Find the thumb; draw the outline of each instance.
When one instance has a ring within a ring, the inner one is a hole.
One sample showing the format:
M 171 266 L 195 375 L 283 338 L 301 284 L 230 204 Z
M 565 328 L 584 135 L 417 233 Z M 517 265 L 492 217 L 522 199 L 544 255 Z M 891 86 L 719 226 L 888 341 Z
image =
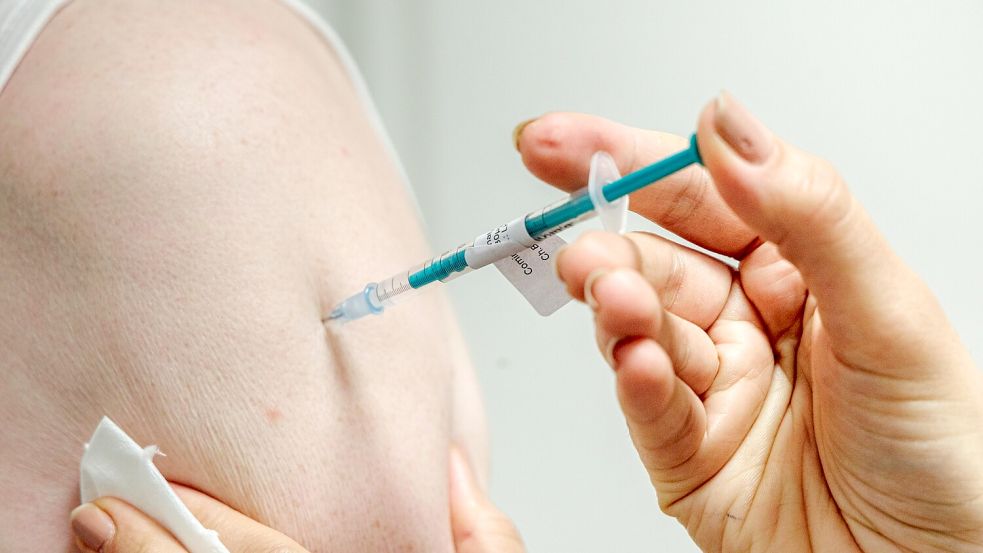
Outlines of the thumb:
M 186 551 L 169 532 L 138 510 L 119 499 L 107 497 L 80 506 L 73 510 L 70 517 L 77 547 L 84 553 L 132 553 L 150 551 L 161 553 L 186 553 Z
M 110 497 L 103 497 L 74 509 L 71 515 L 72 528 L 76 536 L 76 544 L 83 553 L 140 553 L 150 551 L 157 553 L 186 553 L 186 549 L 165 529 L 138 509 L 119 499 Z M 231 551 L 238 553 L 308 553 L 306 549 L 282 534 L 250 518 L 205 494 L 180 485 L 171 485 L 181 500 L 205 527 L 217 531 L 223 544 Z
M 797 267 L 818 304 L 823 323 L 838 354 L 844 355 L 843 361 L 863 365 L 884 360 L 884 343 L 898 344 L 899 333 L 916 337 L 925 332 L 926 316 L 946 327 L 940 307 L 918 278 L 897 257 L 835 169 L 825 161 L 782 142 L 730 95 L 724 92 L 702 112 L 697 133 L 703 161 L 725 201 L 762 239 L 775 243 L 784 257 Z
M 463 455 L 456 447 L 452 447 L 449 460 L 450 478 L 450 499 L 451 523 L 456 553 L 524 553 L 525 549 L 518 533 L 511 521 L 493 506 L 480 490 L 468 464 Z

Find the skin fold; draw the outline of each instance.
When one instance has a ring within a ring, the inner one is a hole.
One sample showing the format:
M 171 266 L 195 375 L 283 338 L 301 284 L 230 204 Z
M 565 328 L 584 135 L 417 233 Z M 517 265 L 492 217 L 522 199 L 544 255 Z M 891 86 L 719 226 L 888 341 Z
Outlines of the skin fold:
M 78 502 L 78 463 L 84 443 L 103 414 L 111 417 L 140 444 L 157 443 L 168 456 L 156 461 L 167 479 L 194 488 L 291 537 L 311 551 L 452 551 L 447 498 L 447 450 L 452 441 L 461 444 L 483 480 L 486 452 L 482 414 L 471 367 L 448 303 L 439 294 L 422 294 L 411 308 L 343 327 L 325 326 L 321 320 L 332 305 L 368 281 L 411 264 L 429 254 L 408 190 L 369 123 L 347 76 L 325 42 L 292 12 L 275 2 L 222 0 L 158 2 L 78 0 L 69 4 L 44 30 L 0 96 L 0 419 L 5 422 L 0 448 L 0 551 L 73 551 L 65 517 Z

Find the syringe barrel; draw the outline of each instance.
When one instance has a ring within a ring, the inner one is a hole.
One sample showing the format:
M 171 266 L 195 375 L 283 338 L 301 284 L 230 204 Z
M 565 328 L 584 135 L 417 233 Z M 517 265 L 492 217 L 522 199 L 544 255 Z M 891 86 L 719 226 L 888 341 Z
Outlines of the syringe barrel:
M 456 272 L 465 270 L 468 266 L 465 253 L 470 244 L 463 244 L 455 248 L 447 251 L 410 270 L 407 276 L 407 283 L 413 288 L 419 288 L 427 284 L 438 281 L 443 281 Z
M 463 244 L 429 260 L 407 272 L 405 282 L 401 281 L 391 285 L 386 281 L 380 281 L 379 295 L 386 302 L 390 296 L 389 289 L 397 290 L 393 295 L 402 293 L 405 286 L 416 289 L 437 281 L 446 282 L 470 270 L 480 268 L 532 246 L 538 241 L 596 215 L 586 188 L 555 203 L 530 213 L 525 216 L 478 235 L 472 242 Z
M 527 233 L 537 240 L 549 237 L 597 215 L 594 205 L 590 198 L 588 189 L 585 187 L 569 195 L 568 197 L 526 215 L 524 220 Z
M 597 212 L 587 187 L 585 187 L 554 203 L 528 214 L 522 219 L 511 222 L 478 236 L 475 241 L 461 245 L 434 258 L 404 274 L 400 274 L 379 283 L 379 299 L 386 303 L 396 296 L 437 281 L 446 281 L 469 269 L 479 268 L 531 246 L 533 241 L 539 241 L 596 216 Z M 602 188 L 605 199 L 613 201 L 700 160 L 695 134 L 689 148 L 606 185 Z M 513 226 L 517 224 L 523 225 L 524 238 L 518 239 Z M 504 231 L 511 237 L 504 242 L 497 239 L 499 231 Z
M 387 306 L 394 304 L 396 296 L 404 296 L 415 290 L 409 283 L 408 277 L 410 273 L 408 271 L 404 271 L 381 280 L 376 283 L 376 297 L 380 304 Z
M 411 296 L 414 291 L 431 282 L 438 281 L 445 281 L 469 269 L 464 258 L 464 252 L 468 245 L 464 244 L 457 248 L 449 250 L 422 263 L 408 270 L 395 274 L 388 278 L 378 281 L 375 293 L 380 303 L 384 306 L 388 306 L 394 303 L 397 299 L 402 300 Z

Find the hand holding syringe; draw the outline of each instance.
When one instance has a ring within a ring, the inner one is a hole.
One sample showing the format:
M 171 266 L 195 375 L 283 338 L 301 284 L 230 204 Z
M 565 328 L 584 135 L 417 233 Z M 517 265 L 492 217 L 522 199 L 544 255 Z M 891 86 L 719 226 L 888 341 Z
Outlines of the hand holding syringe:
M 688 148 L 659 161 L 592 190 L 585 188 L 556 203 L 530 213 L 478 236 L 474 241 L 463 244 L 410 269 L 377 282 L 371 282 L 361 291 L 344 300 L 332 310 L 327 320 L 346 322 L 371 314 L 380 314 L 398 298 L 405 298 L 411 292 L 434 282 L 445 282 L 469 271 L 480 268 L 534 246 L 537 242 L 594 216 L 607 205 L 695 163 L 702 162 L 694 134 Z

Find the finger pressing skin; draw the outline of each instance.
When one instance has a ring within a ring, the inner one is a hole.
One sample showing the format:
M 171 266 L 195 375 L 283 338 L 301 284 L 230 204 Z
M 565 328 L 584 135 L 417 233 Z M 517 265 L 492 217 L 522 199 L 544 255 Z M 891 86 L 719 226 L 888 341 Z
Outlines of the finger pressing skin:
M 574 113 L 549 113 L 525 125 L 517 139 L 517 145 L 527 169 L 546 182 L 568 192 L 586 186 L 591 155 L 598 150 L 606 151 L 613 156 L 622 174 L 634 171 L 687 147 L 689 142 L 681 137 L 665 133 L 636 129 L 598 117 Z M 666 178 L 631 195 L 630 206 L 632 210 L 698 245 L 722 254 L 738 257 L 747 252 L 756 241 L 756 233 L 738 217 L 722 199 L 703 168 L 694 166 Z
M 525 549 L 518 533 L 511 521 L 493 506 L 480 490 L 469 464 L 461 451 L 456 447 L 452 447 L 449 460 L 450 480 L 449 487 L 452 534 L 456 553 L 523 553 Z
M 563 249 L 557 260 L 557 271 L 566 284 L 569 292 L 574 298 L 582 300 L 587 275 L 599 268 L 613 269 L 628 268 L 637 269 L 655 290 L 666 309 L 704 329 L 715 320 L 726 300 L 732 278 L 732 271 L 728 266 L 713 258 L 650 233 L 630 233 L 623 236 L 605 232 L 588 232 Z
M 612 272 L 602 273 L 596 278 L 588 278 L 589 294 L 595 307 L 598 345 L 607 356 L 609 363 L 613 363 L 613 351 L 618 342 L 628 337 L 642 336 L 654 339 L 669 356 L 675 374 L 699 395 L 709 388 L 717 372 L 717 356 L 714 345 L 706 333 L 695 325 L 663 310 L 651 286 L 635 271 L 628 269 L 620 269 Z
M 163 553 L 186 553 L 186 551 L 169 532 L 141 512 L 122 500 L 106 497 L 82 505 L 74 510 L 71 516 L 72 526 L 76 536 L 76 544 L 83 553 L 138 553 L 148 551 Z
M 223 544 L 227 546 L 232 553 L 308 553 L 306 549 L 288 537 L 250 518 L 207 495 L 191 488 L 174 484 L 173 488 L 182 501 L 205 527 L 217 531 Z
M 185 549 L 169 532 L 148 516 L 122 500 L 110 497 L 103 497 L 74 509 L 71 515 L 72 528 L 76 535 L 76 543 L 80 550 L 86 553 L 141 553 L 147 551 L 163 553 L 186 553 Z M 204 526 L 219 533 L 222 542 L 232 553 L 308 553 L 305 549 L 286 536 L 251 519 L 201 492 L 179 485 L 171 485 L 181 500 Z

